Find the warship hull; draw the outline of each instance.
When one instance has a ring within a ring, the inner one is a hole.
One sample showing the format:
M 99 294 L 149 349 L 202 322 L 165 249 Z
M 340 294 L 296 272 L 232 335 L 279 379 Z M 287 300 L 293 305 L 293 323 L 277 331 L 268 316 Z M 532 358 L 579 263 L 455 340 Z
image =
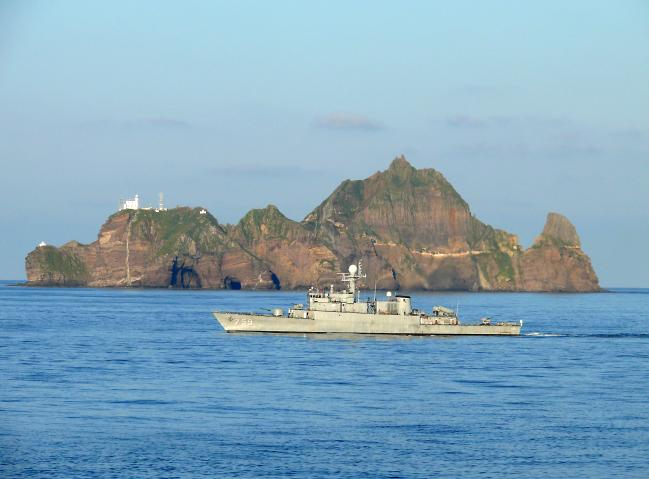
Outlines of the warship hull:
M 429 318 L 412 315 L 366 314 L 327 312 L 319 311 L 315 314 L 307 314 L 305 319 L 292 317 L 216 311 L 212 314 L 227 332 L 301 333 L 308 334 L 324 334 L 328 333 L 406 335 L 430 336 L 434 335 L 449 336 L 459 335 L 476 336 L 494 335 L 499 336 L 515 336 L 520 335 L 521 325 L 509 323 L 505 324 L 474 325 L 452 324 L 432 324 Z

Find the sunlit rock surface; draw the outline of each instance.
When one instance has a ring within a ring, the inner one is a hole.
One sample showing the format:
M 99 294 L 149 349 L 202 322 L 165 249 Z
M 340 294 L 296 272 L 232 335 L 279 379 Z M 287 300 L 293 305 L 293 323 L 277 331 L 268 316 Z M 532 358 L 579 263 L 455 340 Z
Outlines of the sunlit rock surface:
M 359 259 L 366 274 L 365 288 L 392 289 L 526 291 L 598 291 L 599 283 L 588 257 L 581 249 L 579 238 L 573 224 L 560 214 L 550 212 L 542 233 L 529 250 L 524 250 L 514 235 L 486 224 L 474 217 L 468 205 L 441 173 L 433 169 L 414 169 L 403 156 L 395 159 L 386 171 L 378 172 L 364 180 L 346 180 L 300 223 L 287 218 L 273 205 L 249 211 L 237 225 L 223 225 L 201 208 L 177 208 L 166 211 L 126 210 L 113 214 L 101 228 L 97 241 L 87 245 L 71 242 L 59 248 L 49 246 L 36 248 L 25 258 L 29 284 L 62 286 L 211 288 L 254 289 L 304 288 L 310 285 L 326 286 L 336 280 L 336 272 Z

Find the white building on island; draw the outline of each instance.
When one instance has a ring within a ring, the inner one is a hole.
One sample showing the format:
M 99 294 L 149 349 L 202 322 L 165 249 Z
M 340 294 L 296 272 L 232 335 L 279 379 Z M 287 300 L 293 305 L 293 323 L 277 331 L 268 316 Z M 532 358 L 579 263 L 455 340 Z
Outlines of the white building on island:
M 125 200 L 120 200 L 120 205 L 119 210 L 121 211 L 127 209 L 131 209 L 136 210 L 140 209 L 139 204 L 139 196 L 137 193 L 134 198 Z
M 126 210 L 153 210 L 157 213 L 167 211 L 167 209 L 164 205 L 164 200 L 163 193 L 159 193 L 159 203 L 157 208 L 153 208 L 149 206 L 141 206 L 140 201 L 139 195 L 137 193 L 132 199 L 128 199 L 124 200 L 120 199 L 119 204 L 119 211 Z

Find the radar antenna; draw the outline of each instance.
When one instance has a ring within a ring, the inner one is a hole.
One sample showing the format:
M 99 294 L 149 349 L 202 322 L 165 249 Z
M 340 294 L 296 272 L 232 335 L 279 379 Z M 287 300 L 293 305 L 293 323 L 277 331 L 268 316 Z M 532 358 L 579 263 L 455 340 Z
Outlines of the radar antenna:
M 359 261 L 359 265 L 351 264 L 348 269 L 348 273 L 338 273 L 341 277 L 342 282 L 348 283 L 347 292 L 355 296 L 357 291 L 356 286 L 356 281 L 360 279 L 367 277 L 361 270 L 361 265 Z

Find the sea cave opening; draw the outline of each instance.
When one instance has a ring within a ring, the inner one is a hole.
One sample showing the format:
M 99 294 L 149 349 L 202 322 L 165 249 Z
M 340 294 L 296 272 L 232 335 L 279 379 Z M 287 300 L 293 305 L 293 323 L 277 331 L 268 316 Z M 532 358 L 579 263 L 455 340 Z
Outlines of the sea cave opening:
M 234 277 L 226 276 L 224 280 L 224 284 L 223 284 L 225 289 L 236 290 L 240 290 L 241 288 L 241 281 Z
M 274 287 L 276 290 L 280 290 L 281 288 L 281 283 L 279 278 L 275 273 L 271 271 L 271 280 L 273 283 Z

